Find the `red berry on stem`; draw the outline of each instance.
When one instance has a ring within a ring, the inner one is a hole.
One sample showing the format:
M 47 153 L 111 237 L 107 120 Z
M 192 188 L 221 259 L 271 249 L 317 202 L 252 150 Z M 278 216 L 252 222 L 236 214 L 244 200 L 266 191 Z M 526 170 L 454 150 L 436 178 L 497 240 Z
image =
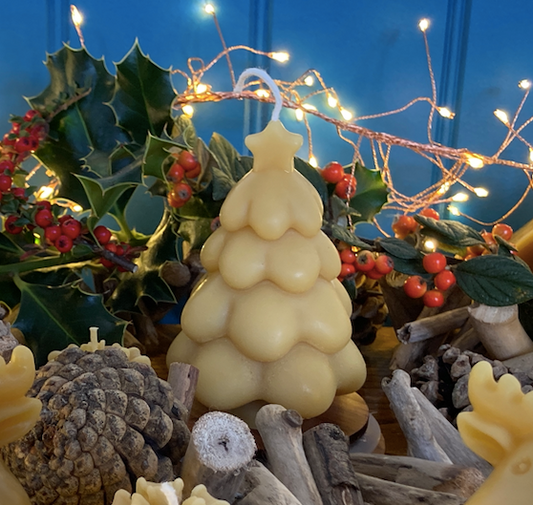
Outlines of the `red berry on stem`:
M 54 219 L 52 212 L 48 209 L 40 209 L 35 215 L 35 223 L 36 225 L 42 227 L 40 228 L 45 228 L 49 226 L 53 223 Z
M 30 138 L 31 137 L 19 137 L 15 142 L 14 146 L 16 151 L 19 153 L 27 152 L 31 150 L 32 144 Z
M 437 273 L 443 271 L 447 264 L 447 258 L 441 253 L 437 252 L 433 252 L 428 254 L 424 256 L 423 261 L 423 266 L 425 270 L 429 273 Z
M 341 164 L 335 161 L 331 162 L 320 172 L 322 177 L 326 182 L 336 184 L 343 180 L 344 174 L 344 170 Z
M 35 202 L 36 207 L 39 208 L 51 210 L 51 202 L 50 202 L 46 200 L 41 200 L 43 201 L 39 201 Z
M 406 295 L 411 298 L 418 298 L 422 297 L 427 290 L 427 284 L 425 280 L 420 276 L 414 276 L 408 277 L 403 286 Z
M 12 161 L 8 159 L 3 159 L 5 160 L 0 161 L 0 174 L 2 174 L 7 171 L 11 174 L 13 173 L 15 165 L 14 165 L 13 161 Z
M 499 236 L 505 240 L 508 241 L 510 240 L 513 234 L 513 230 L 512 227 L 506 224 L 502 223 L 497 223 L 492 229 L 492 235 L 495 236 Z
M 201 170 L 201 165 L 198 163 L 196 167 L 197 168 L 191 169 L 193 170 L 186 171 L 185 175 L 187 179 L 192 179 L 196 177 L 200 174 Z
M 445 269 L 437 274 L 434 279 L 435 286 L 438 290 L 445 291 L 455 285 L 456 281 L 456 278 L 454 274 L 451 270 L 447 270 Z
M 426 208 L 422 210 L 419 213 L 420 216 L 429 217 L 437 220 L 441 219 L 439 213 L 434 209 L 430 208 Z
M 197 167 L 198 163 L 197 158 L 189 151 L 184 150 L 180 152 L 178 159 L 178 163 L 184 168 L 186 172 L 193 170 Z
M 3 141 L 2 142 L 4 146 L 14 146 L 15 142 L 16 142 L 16 138 L 12 137 L 9 133 L 5 133 L 3 137 Z
M 395 234 L 397 238 L 403 239 L 409 234 L 415 231 L 417 227 L 417 223 L 412 216 L 399 215 L 392 225 L 392 229 Z
M 354 176 L 350 174 L 345 174 L 342 180 L 336 184 L 335 189 L 335 193 L 339 198 L 347 200 L 351 199 L 355 195 L 357 184 L 356 180 Z
M 182 181 L 185 174 L 185 169 L 178 163 L 174 163 L 170 168 L 167 173 L 167 179 L 173 182 L 174 183 L 178 183 Z
M 73 243 L 72 238 L 66 235 L 61 235 L 55 242 L 54 244 L 58 251 L 62 253 L 66 253 L 70 251 L 73 247 Z
M 44 230 L 44 237 L 53 244 L 62 234 L 60 225 L 52 225 L 47 227 Z
M 376 280 L 382 277 L 383 277 L 384 274 L 379 272 L 376 268 L 375 266 L 373 269 L 365 273 L 366 276 L 371 279 L 376 279 Z
M 25 122 L 30 122 L 31 120 L 34 116 L 39 116 L 40 118 L 41 114 L 39 112 L 33 109 L 31 109 L 27 111 L 23 118 Z
M 4 227 L 7 232 L 11 234 L 18 234 L 22 232 L 23 228 L 24 227 L 18 226 L 15 224 L 19 217 L 15 215 L 14 215 L 7 217 L 7 218 L 4 223 Z
M 374 268 L 379 274 L 385 275 L 391 272 L 394 268 L 394 264 L 393 259 L 386 255 L 380 255 L 376 259 Z
M 361 250 L 357 255 L 355 265 L 358 271 L 367 272 L 374 268 L 375 262 L 372 252 L 365 250 Z
M 63 234 L 71 239 L 76 239 L 80 235 L 81 231 L 81 223 L 73 218 L 69 218 L 61 222 L 61 229 Z
M 491 245 L 496 245 L 496 242 L 492 233 L 488 232 L 482 232 L 481 235 L 486 244 Z
M 98 225 L 100 226 L 95 227 L 93 231 L 93 234 L 99 243 L 99 244 L 104 245 L 108 243 L 111 238 L 112 234 L 110 230 L 106 227 L 102 225 Z
M 10 190 L 11 193 L 17 198 L 21 199 L 25 201 L 29 199 L 28 198 L 26 195 L 26 191 L 25 188 L 17 187 L 12 187 Z
M 7 175 L 4 174 L 0 175 L 0 191 L 5 192 L 9 191 L 12 185 L 12 178 Z
M 341 266 L 341 271 L 339 275 L 339 277 L 345 278 L 346 277 L 355 273 L 355 268 L 353 264 L 347 263 L 342 263 Z
M 444 302 L 444 297 L 442 292 L 438 290 L 434 289 L 433 290 L 429 290 L 424 293 L 423 298 L 423 302 L 426 307 L 434 308 L 435 307 L 441 307 Z
M 350 249 L 352 248 L 347 248 L 340 251 L 340 258 L 342 263 L 348 263 L 352 264 L 356 261 L 356 257 L 355 253 Z
M 174 185 L 173 189 L 169 192 L 167 196 L 167 200 L 170 206 L 177 208 L 182 207 L 191 197 L 192 193 L 192 189 L 188 184 L 184 183 L 179 183 Z

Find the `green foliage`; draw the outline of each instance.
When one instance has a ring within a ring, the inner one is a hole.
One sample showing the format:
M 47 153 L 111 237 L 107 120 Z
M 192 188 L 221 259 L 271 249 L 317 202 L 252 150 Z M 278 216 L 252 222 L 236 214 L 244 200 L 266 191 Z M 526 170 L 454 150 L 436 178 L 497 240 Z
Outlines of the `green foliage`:
M 354 175 L 357 181 L 357 188 L 354 196 L 349 203 L 350 207 L 357 210 L 360 215 L 353 217 L 352 222 L 371 222 L 374 217 L 388 201 L 388 190 L 386 185 L 379 170 L 372 170 L 365 167 L 356 161 Z
M 422 231 L 423 235 L 429 237 L 433 238 L 442 244 L 458 248 L 462 248 L 485 243 L 481 234 L 472 228 L 459 222 L 448 220 L 437 220 L 418 215 L 414 217 L 417 222 L 423 226 Z

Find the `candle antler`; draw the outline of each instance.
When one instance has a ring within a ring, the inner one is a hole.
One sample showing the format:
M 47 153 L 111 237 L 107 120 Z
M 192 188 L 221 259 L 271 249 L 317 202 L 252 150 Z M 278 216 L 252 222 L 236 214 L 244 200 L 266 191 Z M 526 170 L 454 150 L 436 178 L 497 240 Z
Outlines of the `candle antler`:
M 244 84 L 247 78 L 251 76 L 255 76 L 261 78 L 269 87 L 275 99 L 275 106 L 271 118 L 272 121 L 278 121 L 283 104 L 283 99 L 278 86 L 266 71 L 258 68 L 249 68 L 242 72 L 235 86 L 234 91 L 236 93 L 241 93 L 244 88 Z

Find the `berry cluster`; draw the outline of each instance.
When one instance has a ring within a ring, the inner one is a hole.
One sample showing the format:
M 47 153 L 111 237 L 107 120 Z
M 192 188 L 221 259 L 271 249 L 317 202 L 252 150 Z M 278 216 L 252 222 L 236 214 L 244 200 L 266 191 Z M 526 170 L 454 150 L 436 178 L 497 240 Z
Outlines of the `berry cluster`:
M 435 288 L 428 289 L 428 284 L 421 276 L 415 275 L 408 277 L 403 285 L 404 291 L 409 298 L 422 298 L 425 306 L 430 307 L 439 307 L 443 305 L 444 301 L 444 296 L 443 292 L 455 285 L 456 281 L 455 275 L 451 270 L 447 269 L 447 260 L 446 256 L 439 252 L 433 252 L 423 256 L 423 266 L 427 273 L 434 274 L 432 281 Z
M 338 162 L 332 161 L 320 172 L 323 179 L 328 183 L 335 184 L 335 193 L 340 199 L 349 200 L 355 195 L 357 184 L 355 177 L 351 174 L 344 173 L 344 168 Z
M 339 253 L 341 261 L 341 271 L 338 277 L 341 281 L 353 275 L 357 272 L 361 272 L 371 279 L 377 279 L 391 272 L 394 268 L 393 259 L 386 255 L 374 255 L 371 251 L 365 250 L 361 250 L 357 253 L 353 251 L 351 247 L 345 246 Z
M 172 156 L 173 162 L 167 172 L 166 178 L 172 186 L 167 195 L 167 200 L 169 205 L 174 208 L 179 208 L 189 201 L 192 195 L 192 187 L 183 179 L 194 179 L 201 173 L 201 165 L 193 154 L 183 149 L 179 154 Z
M 463 259 L 466 260 L 482 255 L 488 254 L 497 253 L 498 245 L 494 236 L 498 236 L 508 242 L 509 242 L 513 235 L 513 230 L 511 226 L 503 223 L 495 224 L 490 232 L 484 231 L 481 234 L 486 245 L 479 244 L 473 246 L 467 247 L 466 254 Z
M 410 234 L 415 232 L 418 228 L 418 224 L 415 220 L 413 216 L 403 215 L 399 215 L 395 220 L 391 226 L 396 238 L 403 239 Z M 435 210 L 430 208 L 427 208 L 420 211 L 419 216 L 429 217 L 439 221 L 440 218 L 439 213 Z

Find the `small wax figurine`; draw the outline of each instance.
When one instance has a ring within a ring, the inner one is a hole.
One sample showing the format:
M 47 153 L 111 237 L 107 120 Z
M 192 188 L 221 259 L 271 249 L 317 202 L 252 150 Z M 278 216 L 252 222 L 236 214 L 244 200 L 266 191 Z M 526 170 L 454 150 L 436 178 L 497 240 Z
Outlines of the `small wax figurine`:
M 279 120 L 271 120 L 263 132 L 246 137 L 246 144 L 254 156 L 253 168 L 229 193 L 220 211 L 220 226 L 205 243 L 201 253 L 201 261 L 208 273 L 191 295 L 182 313 L 182 330 L 169 349 L 166 363 L 183 362 L 194 365 L 200 370 L 196 396 L 199 402 L 212 409 L 231 410 L 256 401 L 279 404 L 288 409 L 295 409 L 305 418 L 317 416 L 329 408 L 336 394 L 346 394 L 358 390 L 366 379 L 366 369 L 363 358 L 351 338 L 351 301 L 345 289 L 337 279 L 341 267 L 338 252 L 330 240 L 322 231 L 323 204 L 315 188 L 294 167 L 293 157 L 302 143 L 302 137 L 287 131 Z
M 33 383 L 35 376 L 34 358 L 32 352 L 26 347 L 18 345 L 13 351 L 11 359 L 7 365 L 2 357 L 0 357 L 0 448 L 24 436 L 34 425 L 39 418 L 42 406 L 41 401 L 35 398 L 27 398 L 25 395 Z M 12 505 L 30 505 L 30 499 L 20 483 L 11 473 L 0 459 L 0 503 Z
M 487 362 L 482 361 L 475 365 L 471 371 L 468 386 L 468 393 L 474 411 L 459 414 L 457 422 L 460 433 L 466 445 L 494 466 L 494 470 L 475 494 L 467 501 L 466 505 L 531 505 L 533 501 L 533 392 L 522 394 L 520 382 L 510 374 L 503 375 L 497 383 L 493 377 L 492 366 Z
M 217 505 L 230 505 L 227 501 L 217 499 L 211 496 L 204 485 L 198 485 L 192 489 L 191 496 L 182 502 L 182 493 L 184 486 L 183 480 L 179 477 L 172 482 L 156 483 L 149 482 L 142 477 L 137 480 L 135 493 L 131 494 L 125 490 L 116 491 L 112 505 Z

